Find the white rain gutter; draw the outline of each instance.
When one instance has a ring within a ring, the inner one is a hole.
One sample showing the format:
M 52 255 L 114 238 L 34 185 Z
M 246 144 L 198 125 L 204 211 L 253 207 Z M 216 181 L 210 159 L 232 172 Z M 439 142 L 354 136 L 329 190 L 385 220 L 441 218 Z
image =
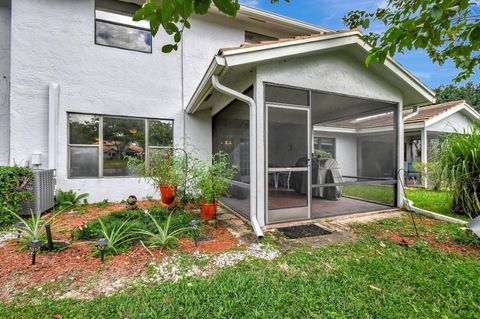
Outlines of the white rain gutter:
M 415 105 L 415 109 L 414 112 L 404 117 L 403 120 L 404 122 L 409 119 L 419 114 L 419 108 L 421 108 L 417 105 L 416 107 Z
M 234 90 L 221 84 L 217 75 L 213 74 L 212 77 L 212 85 L 217 91 L 237 99 L 245 103 L 249 106 L 249 122 L 250 130 L 249 128 L 250 140 L 250 180 L 250 221 L 258 240 L 261 241 L 264 239 L 264 235 L 258 223 L 256 206 L 257 202 L 257 195 L 256 188 L 257 190 L 256 175 L 257 170 L 256 168 L 257 164 L 256 147 L 256 112 L 257 108 L 254 100 L 248 96 Z

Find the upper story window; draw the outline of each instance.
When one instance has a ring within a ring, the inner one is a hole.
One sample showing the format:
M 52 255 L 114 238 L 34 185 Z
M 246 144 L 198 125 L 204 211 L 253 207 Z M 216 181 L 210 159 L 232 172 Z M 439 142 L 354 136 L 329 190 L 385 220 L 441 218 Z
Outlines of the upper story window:
M 69 177 L 74 178 L 117 177 L 135 176 L 135 172 L 127 166 L 129 156 L 142 158 L 147 162 L 152 154 L 163 149 L 170 149 L 173 145 L 173 120 L 146 119 L 114 116 L 102 116 L 70 113 L 68 116 L 69 126 Z
M 152 53 L 152 36 L 149 29 L 149 25 L 147 21 L 134 22 L 132 19 L 133 15 L 140 7 L 134 4 L 111 0 L 97 0 L 95 10 L 95 43 L 99 45 L 107 46 L 124 49 L 148 53 Z

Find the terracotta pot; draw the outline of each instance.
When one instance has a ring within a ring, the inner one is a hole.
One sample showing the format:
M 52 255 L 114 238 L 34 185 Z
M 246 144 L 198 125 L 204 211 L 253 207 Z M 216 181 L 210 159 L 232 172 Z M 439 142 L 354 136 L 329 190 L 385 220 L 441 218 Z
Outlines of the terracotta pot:
M 164 186 L 160 186 L 160 190 L 162 203 L 167 204 L 167 205 L 173 203 L 175 199 L 177 188 L 176 186 L 172 186 L 162 185 Z
M 205 220 L 212 220 L 215 218 L 215 214 L 217 209 L 218 202 L 216 201 L 213 203 L 205 203 L 201 202 L 200 205 L 200 214 L 202 219 Z

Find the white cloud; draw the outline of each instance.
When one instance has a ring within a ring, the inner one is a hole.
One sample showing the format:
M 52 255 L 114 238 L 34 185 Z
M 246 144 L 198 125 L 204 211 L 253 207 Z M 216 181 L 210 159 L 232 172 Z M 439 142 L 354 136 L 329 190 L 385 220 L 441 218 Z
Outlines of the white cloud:
M 261 1 L 258 0 L 240 0 L 241 4 L 248 6 L 254 7 L 258 7 L 259 6 L 259 2 Z

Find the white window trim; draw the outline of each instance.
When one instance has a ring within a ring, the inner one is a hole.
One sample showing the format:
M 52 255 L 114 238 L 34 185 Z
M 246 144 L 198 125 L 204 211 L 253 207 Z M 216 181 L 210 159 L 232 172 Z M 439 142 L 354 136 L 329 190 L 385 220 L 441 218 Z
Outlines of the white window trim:
M 138 176 L 103 176 L 103 169 L 104 158 L 103 149 L 103 121 L 105 117 L 110 118 L 131 119 L 144 120 L 145 130 L 144 128 L 145 140 L 144 154 L 146 165 L 149 165 L 149 150 L 154 149 L 172 149 L 174 144 L 174 127 L 175 123 L 174 119 L 160 118 L 148 118 L 124 116 L 89 114 L 85 113 L 67 112 L 67 128 L 68 132 L 67 137 L 67 173 L 68 179 L 101 179 L 124 178 L 138 178 Z M 72 114 L 85 115 L 97 117 L 98 119 L 98 136 L 99 140 L 98 144 L 74 144 L 70 143 L 70 121 L 69 116 Z M 99 155 L 98 158 L 98 174 L 96 177 L 88 176 L 81 177 L 79 176 L 71 177 L 71 147 L 98 148 Z M 171 122 L 172 130 L 172 146 L 149 146 L 149 121 L 166 121 Z

